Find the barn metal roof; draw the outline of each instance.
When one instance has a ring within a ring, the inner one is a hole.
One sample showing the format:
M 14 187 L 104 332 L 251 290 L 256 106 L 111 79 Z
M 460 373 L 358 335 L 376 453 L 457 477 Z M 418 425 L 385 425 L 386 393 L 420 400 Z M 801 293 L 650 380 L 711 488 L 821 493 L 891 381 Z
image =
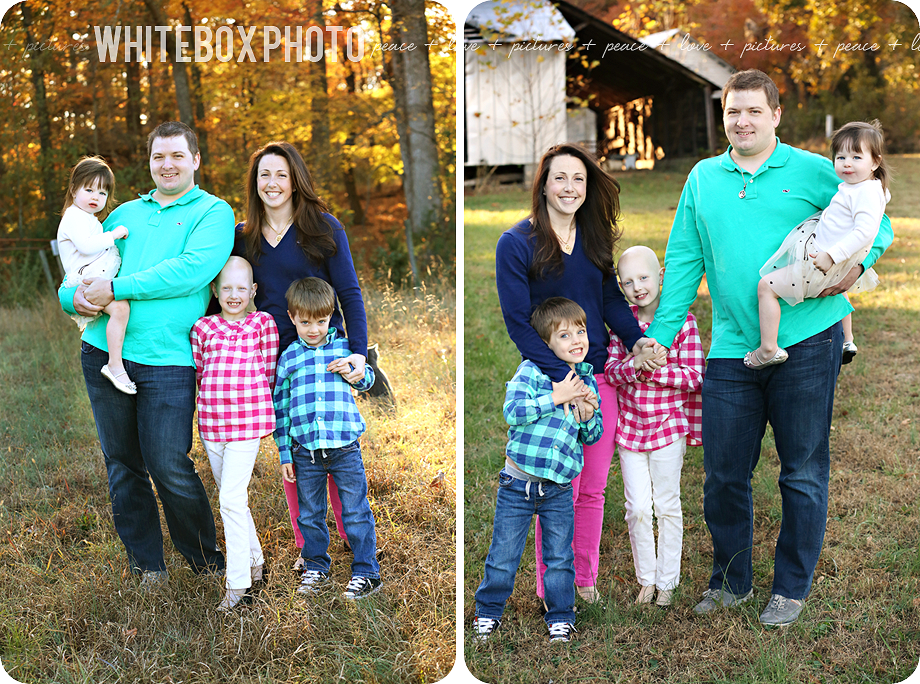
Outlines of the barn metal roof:
M 569 75 L 583 76 L 586 82 L 585 88 L 573 87 L 568 94 L 583 97 L 593 93 L 596 97 L 591 106 L 607 107 L 624 104 L 638 98 L 665 94 L 681 90 L 720 86 L 699 75 L 667 56 L 578 7 L 564 0 L 558 0 L 553 4 L 575 31 L 581 48 L 585 51 L 589 62 L 598 60 L 601 64 L 593 69 L 586 69 L 579 60 L 569 60 Z

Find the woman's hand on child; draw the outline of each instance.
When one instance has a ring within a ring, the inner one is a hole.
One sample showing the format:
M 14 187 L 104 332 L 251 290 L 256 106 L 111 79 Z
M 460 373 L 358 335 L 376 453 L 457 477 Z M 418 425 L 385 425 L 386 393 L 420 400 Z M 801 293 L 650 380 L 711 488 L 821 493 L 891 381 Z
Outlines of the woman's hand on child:
M 358 354 L 352 354 L 352 355 L 335 360 L 326 365 L 329 372 L 339 373 L 348 384 L 353 384 L 363 379 L 365 375 L 366 356 Z
M 287 482 L 291 483 L 295 483 L 296 480 L 292 463 L 282 463 L 281 466 L 281 471 L 282 479 Z
M 823 251 L 816 254 L 808 254 L 813 259 L 812 263 L 821 272 L 826 274 L 827 272 L 835 263 L 832 257 L 826 252 Z
M 586 391 L 590 392 L 582 379 L 574 370 L 570 370 L 566 377 L 562 382 L 552 382 L 553 391 L 551 396 L 555 405 L 565 405 L 565 412 L 568 416 L 568 405 L 580 396 L 584 396 Z
M 122 239 L 127 237 L 129 233 L 128 229 L 122 225 L 118 225 L 112 232 L 114 239 Z

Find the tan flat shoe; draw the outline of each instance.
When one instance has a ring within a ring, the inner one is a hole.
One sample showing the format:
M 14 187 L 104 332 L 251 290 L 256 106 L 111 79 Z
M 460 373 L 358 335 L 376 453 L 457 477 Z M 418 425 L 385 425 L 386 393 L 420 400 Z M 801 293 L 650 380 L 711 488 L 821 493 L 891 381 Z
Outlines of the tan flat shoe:
M 649 585 L 647 586 L 641 586 L 640 591 L 636 600 L 636 605 L 650 604 L 653 600 L 655 592 L 655 585 Z

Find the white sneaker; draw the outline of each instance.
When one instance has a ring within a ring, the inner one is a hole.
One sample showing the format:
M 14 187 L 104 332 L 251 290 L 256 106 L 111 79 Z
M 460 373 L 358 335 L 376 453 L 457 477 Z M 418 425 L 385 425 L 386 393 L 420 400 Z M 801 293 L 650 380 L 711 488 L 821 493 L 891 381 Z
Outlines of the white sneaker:
M 303 572 L 300 585 L 297 589 L 297 592 L 303 594 L 313 594 L 317 593 L 327 586 L 330 580 L 329 575 L 321 571 L 308 569 Z
M 472 626 L 474 638 L 480 641 L 484 641 L 501 625 L 501 620 L 496 618 L 480 617 L 476 617 L 473 622 Z
M 577 631 L 572 623 L 563 623 L 553 623 L 548 626 L 549 630 L 549 636 L 550 642 L 569 642 L 572 635 Z

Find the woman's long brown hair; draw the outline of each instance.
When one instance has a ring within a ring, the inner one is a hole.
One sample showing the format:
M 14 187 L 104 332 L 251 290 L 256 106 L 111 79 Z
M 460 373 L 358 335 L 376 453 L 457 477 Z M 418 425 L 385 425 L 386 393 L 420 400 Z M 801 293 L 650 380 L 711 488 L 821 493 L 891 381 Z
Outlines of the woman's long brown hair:
M 562 274 L 564 267 L 561 247 L 552 229 L 544 191 L 553 159 L 560 156 L 571 156 L 580 160 L 585 166 L 587 172 L 585 200 L 576 213 L 576 221 L 583 250 L 587 256 L 602 272 L 604 280 L 614 275 L 613 249 L 621 234 L 617 222 L 620 216 L 619 201 L 619 183 L 605 172 L 594 158 L 582 146 L 566 143 L 551 147 L 542 157 L 532 188 L 532 232 L 535 243 L 534 257 L 530 269 L 530 275 L 538 279 L 553 273 Z
M 302 157 L 293 145 L 285 141 L 275 141 L 265 145 L 250 156 L 246 185 L 248 212 L 242 231 L 246 245 L 246 252 L 250 260 L 257 264 L 262 253 L 261 242 L 262 228 L 265 218 L 265 210 L 258 192 L 258 169 L 261 159 L 267 155 L 276 155 L 284 158 L 288 163 L 293 194 L 293 210 L 292 223 L 297 233 L 297 240 L 307 259 L 321 265 L 325 259 L 335 254 L 337 250 L 333 234 L 333 227 L 323 214 L 329 211 L 324 201 L 318 197 L 314 189 L 312 178 Z

